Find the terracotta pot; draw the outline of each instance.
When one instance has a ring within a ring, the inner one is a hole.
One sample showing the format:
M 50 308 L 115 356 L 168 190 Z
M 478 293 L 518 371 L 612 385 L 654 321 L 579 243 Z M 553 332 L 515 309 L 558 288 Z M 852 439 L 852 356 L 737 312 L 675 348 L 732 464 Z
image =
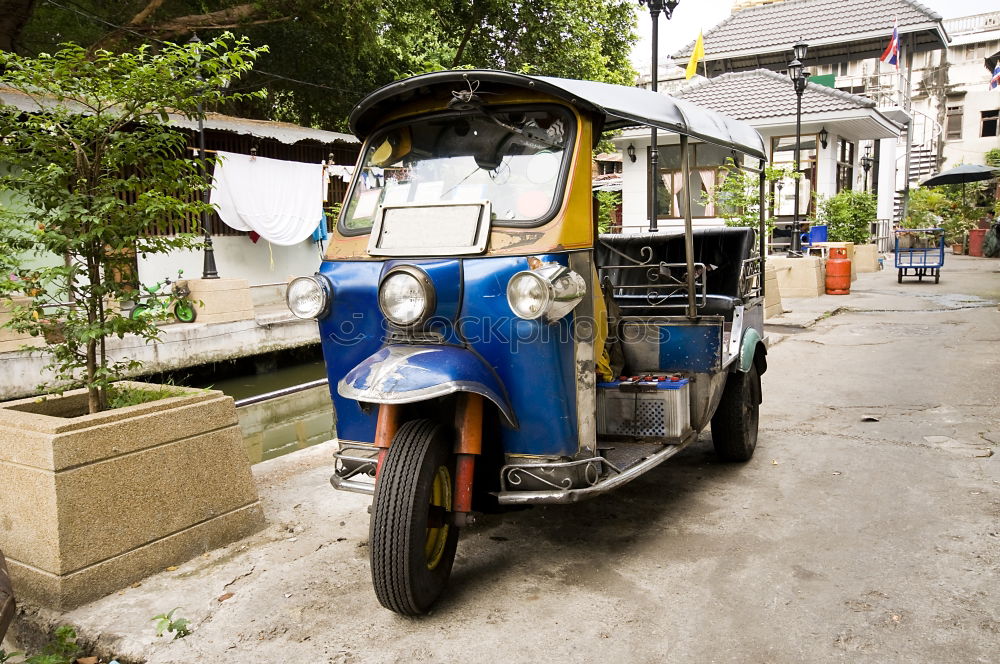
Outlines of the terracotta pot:
M 954 255 L 962 255 L 964 247 L 962 243 L 953 243 L 952 246 L 952 250 Z

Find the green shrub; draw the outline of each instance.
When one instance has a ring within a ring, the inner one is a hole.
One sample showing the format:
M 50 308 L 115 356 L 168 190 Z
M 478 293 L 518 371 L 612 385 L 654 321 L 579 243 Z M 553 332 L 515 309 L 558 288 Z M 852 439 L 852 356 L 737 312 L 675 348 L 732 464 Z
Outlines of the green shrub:
M 818 222 L 827 226 L 828 240 L 834 242 L 852 242 L 856 244 L 868 244 L 871 237 L 871 224 L 877 220 L 877 205 L 875 197 L 871 193 L 858 191 L 844 190 L 834 196 L 821 200 L 819 207 Z
M 600 233 L 607 233 L 611 231 L 612 225 L 612 214 L 615 208 L 621 204 L 622 199 L 621 192 L 603 191 L 597 191 L 596 196 L 598 203 L 598 229 Z

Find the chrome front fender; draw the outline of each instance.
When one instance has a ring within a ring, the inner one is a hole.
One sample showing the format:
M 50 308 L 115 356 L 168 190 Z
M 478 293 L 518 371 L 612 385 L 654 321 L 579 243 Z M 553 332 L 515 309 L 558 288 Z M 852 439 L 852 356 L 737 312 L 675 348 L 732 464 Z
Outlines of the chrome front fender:
M 337 385 L 338 394 L 343 397 L 363 402 L 397 404 L 419 402 L 458 392 L 470 392 L 482 395 L 496 405 L 510 426 L 517 429 L 517 420 L 502 384 L 494 372 L 479 356 L 464 348 L 439 345 L 391 345 L 383 348 L 354 367 Z

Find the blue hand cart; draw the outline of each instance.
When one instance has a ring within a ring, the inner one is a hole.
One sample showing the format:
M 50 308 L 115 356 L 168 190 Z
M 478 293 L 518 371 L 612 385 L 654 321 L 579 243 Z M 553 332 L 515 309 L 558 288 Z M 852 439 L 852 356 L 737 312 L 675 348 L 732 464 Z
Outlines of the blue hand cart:
M 944 230 L 940 228 L 928 228 L 926 229 L 904 229 L 895 231 L 895 241 L 894 254 L 898 282 L 902 283 L 904 276 L 916 276 L 921 282 L 925 276 L 929 277 L 933 276 L 935 283 L 939 283 L 940 277 L 940 270 L 944 262 Z

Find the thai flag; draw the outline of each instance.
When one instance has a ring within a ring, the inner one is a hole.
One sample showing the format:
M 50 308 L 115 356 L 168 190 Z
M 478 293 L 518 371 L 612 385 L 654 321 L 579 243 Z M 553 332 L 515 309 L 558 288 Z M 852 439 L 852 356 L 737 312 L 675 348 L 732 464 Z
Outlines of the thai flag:
M 900 46 L 898 28 L 898 21 L 894 21 L 894 26 L 890 42 L 881 56 L 879 61 L 894 65 L 898 70 L 899 66 Z
M 1000 62 L 999 60 L 996 66 L 995 66 L 991 80 L 990 86 L 990 90 L 995 89 L 1000 85 Z

